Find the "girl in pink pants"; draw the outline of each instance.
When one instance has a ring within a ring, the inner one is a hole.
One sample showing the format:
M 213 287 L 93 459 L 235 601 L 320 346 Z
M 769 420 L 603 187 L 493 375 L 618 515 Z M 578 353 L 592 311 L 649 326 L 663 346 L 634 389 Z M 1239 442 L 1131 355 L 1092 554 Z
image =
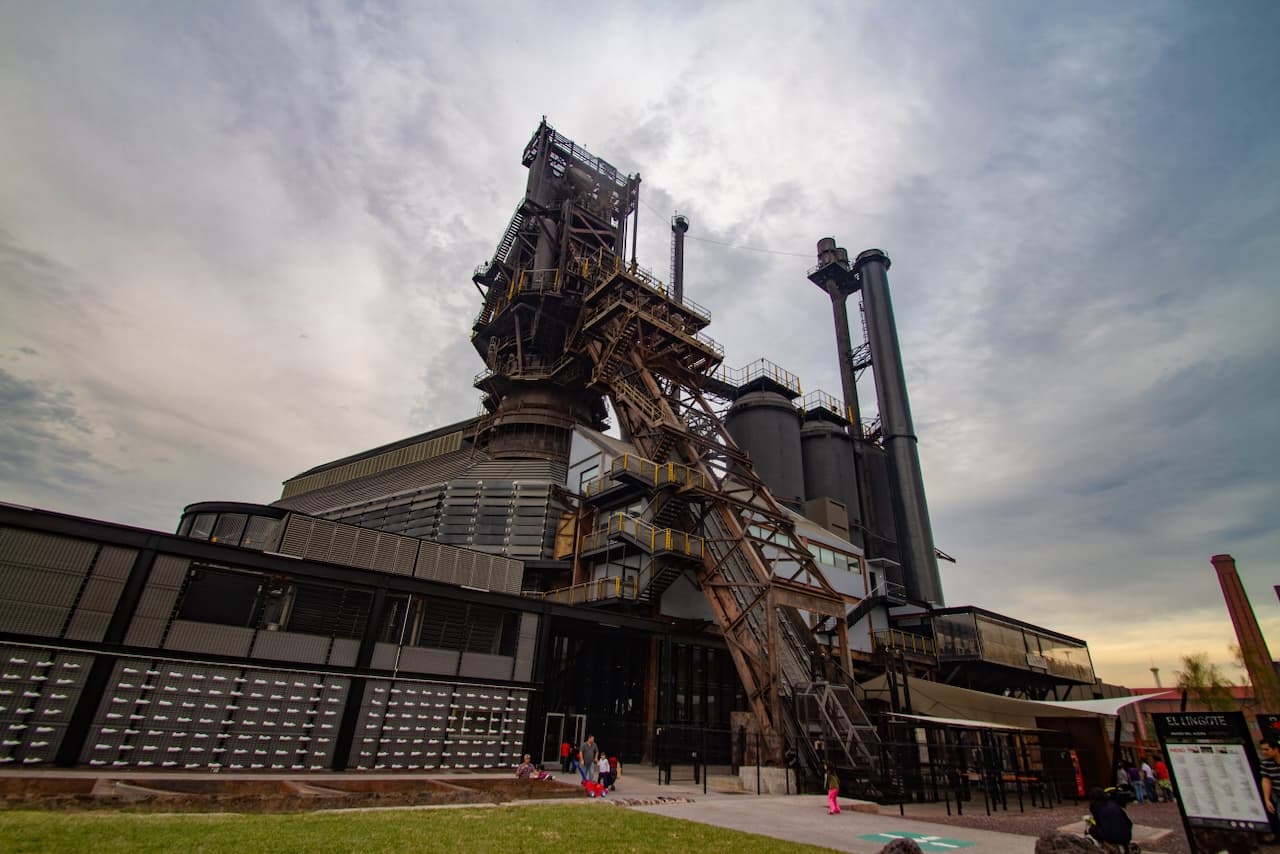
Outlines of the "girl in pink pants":
M 839 814 L 841 811 L 839 807 L 837 798 L 840 784 L 838 777 L 829 763 L 824 763 L 824 769 L 826 773 L 826 779 L 825 784 L 828 792 L 829 814 Z

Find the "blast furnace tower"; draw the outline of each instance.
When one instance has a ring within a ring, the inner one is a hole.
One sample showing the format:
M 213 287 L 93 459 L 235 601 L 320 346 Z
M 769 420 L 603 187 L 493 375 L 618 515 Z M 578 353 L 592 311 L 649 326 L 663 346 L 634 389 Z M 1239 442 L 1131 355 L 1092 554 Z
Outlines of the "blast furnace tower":
M 656 558 L 637 579 L 637 598 L 655 602 L 672 580 L 671 561 L 697 561 L 696 580 L 724 637 L 751 712 L 761 734 L 766 761 L 781 765 L 789 751 L 814 774 L 825 757 L 856 774 L 873 775 L 878 761 L 875 732 L 847 686 L 814 681 L 819 625 L 834 633 L 844 674 L 850 671 L 844 597 L 829 584 L 796 533 L 794 517 L 780 505 L 722 423 L 708 396 L 724 350 L 703 334 L 710 313 L 635 264 L 634 222 L 640 177 L 625 176 L 542 121 L 523 153 L 529 176 L 525 194 L 491 260 L 477 270 L 473 279 L 485 298 L 473 329 L 473 341 L 489 369 L 477 379 L 489 414 L 478 425 L 478 444 L 492 455 L 564 455 L 574 423 L 602 427 L 607 395 L 624 434 L 641 454 L 620 456 L 587 493 L 598 496 L 628 481 L 644 484 L 653 513 L 645 520 L 623 514 L 611 515 L 600 529 L 577 538 L 577 558 L 611 535 L 630 540 Z M 829 756 L 819 757 L 816 744 L 824 744 Z M 631 260 L 624 258 L 630 229 Z

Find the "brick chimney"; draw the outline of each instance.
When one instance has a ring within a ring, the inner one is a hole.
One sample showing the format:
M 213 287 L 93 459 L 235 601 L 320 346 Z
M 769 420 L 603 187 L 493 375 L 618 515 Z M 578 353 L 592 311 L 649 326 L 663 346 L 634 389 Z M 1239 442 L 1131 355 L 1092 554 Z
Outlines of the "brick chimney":
M 1229 614 L 1232 620 L 1259 712 L 1274 714 L 1280 714 L 1280 680 L 1277 676 L 1266 642 L 1261 632 L 1254 612 L 1239 577 L 1234 559 L 1226 553 L 1212 556 L 1211 561 L 1218 576 Z

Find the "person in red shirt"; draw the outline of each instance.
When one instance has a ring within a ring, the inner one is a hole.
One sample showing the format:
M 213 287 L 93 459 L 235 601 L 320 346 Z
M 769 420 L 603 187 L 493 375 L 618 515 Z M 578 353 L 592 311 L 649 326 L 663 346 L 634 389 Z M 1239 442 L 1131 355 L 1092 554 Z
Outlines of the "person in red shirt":
M 1171 780 L 1168 768 L 1162 757 L 1157 755 L 1153 764 L 1153 767 L 1156 779 L 1156 789 L 1158 799 L 1162 801 L 1171 801 L 1174 799 Z
M 570 771 L 570 761 L 571 745 L 565 740 L 560 747 L 560 759 L 562 771 L 566 773 Z

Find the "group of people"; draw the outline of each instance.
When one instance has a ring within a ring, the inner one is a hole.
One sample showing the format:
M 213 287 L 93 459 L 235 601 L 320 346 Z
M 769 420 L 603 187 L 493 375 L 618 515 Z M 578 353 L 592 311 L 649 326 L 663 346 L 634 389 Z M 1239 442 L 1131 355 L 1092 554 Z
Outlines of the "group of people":
M 575 750 L 566 740 L 561 746 L 561 767 L 567 773 L 576 771 L 580 774 L 583 786 L 590 797 L 605 797 L 609 791 L 613 791 L 620 775 L 621 765 L 617 757 L 609 757 L 596 743 L 593 735 L 588 735 L 581 746 Z
M 1129 794 L 1136 803 L 1141 804 L 1148 802 L 1172 801 L 1174 799 L 1171 779 L 1167 765 L 1158 754 L 1150 764 L 1144 757 L 1139 762 L 1119 767 L 1116 776 L 1116 788 L 1122 792 Z

